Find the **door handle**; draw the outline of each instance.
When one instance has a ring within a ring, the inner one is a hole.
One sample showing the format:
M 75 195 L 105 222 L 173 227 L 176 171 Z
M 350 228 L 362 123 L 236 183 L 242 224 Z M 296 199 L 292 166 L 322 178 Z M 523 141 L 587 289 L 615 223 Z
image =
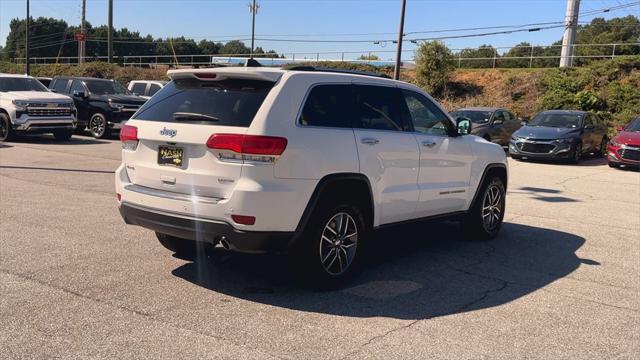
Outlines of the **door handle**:
M 435 146 L 436 144 L 436 142 L 432 141 L 423 141 L 422 144 L 423 146 L 431 148 Z
M 379 143 L 379 140 L 374 138 L 364 138 L 361 140 L 362 144 L 373 145 L 375 145 Z

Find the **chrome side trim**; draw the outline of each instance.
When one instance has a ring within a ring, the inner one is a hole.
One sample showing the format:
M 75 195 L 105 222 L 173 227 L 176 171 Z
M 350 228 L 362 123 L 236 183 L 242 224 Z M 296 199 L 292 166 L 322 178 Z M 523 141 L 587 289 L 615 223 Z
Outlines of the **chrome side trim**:
M 125 190 L 145 195 L 163 198 L 172 200 L 183 201 L 191 203 L 196 203 L 208 205 L 214 205 L 225 199 L 221 198 L 205 197 L 178 193 L 154 189 L 137 185 L 131 184 L 123 186 Z

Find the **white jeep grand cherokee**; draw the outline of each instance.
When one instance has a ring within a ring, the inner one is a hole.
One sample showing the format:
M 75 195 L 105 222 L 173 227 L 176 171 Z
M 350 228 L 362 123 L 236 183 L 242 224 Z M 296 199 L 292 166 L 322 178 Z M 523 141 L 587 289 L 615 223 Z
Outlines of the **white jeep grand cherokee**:
M 57 140 L 70 140 L 76 125 L 76 112 L 73 102 L 70 97 L 54 93 L 49 90 L 36 79 L 26 75 L 4 74 L 0 73 L 0 142 L 10 139 L 14 133 L 22 132 L 27 133 L 52 133 Z
M 407 83 L 369 75 L 302 67 L 290 70 L 262 68 L 224 68 L 168 71 L 172 81 L 144 104 L 121 131 L 122 163 L 116 173 L 116 189 L 120 211 L 126 223 L 142 226 L 155 231 L 161 244 L 174 252 L 186 251 L 197 242 L 204 242 L 243 252 L 288 251 L 310 277 L 329 286 L 341 282 L 353 272 L 362 246 L 371 230 L 388 225 L 445 216 L 458 216 L 467 231 L 477 238 L 491 238 L 497 235 L 503 219 L 507 181 L 507 160 L 501 147 L 470 134 L 470 121 L 461 118 L 457 125 L 433 99 L 419 88 Z

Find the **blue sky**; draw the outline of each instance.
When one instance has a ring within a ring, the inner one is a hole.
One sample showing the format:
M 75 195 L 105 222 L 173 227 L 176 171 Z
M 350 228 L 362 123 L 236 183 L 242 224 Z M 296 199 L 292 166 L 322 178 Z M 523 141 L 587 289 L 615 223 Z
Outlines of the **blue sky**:
M 256 45 L 283 53 L 322 52 L 335 52 L 335 55 L 323 54 L 324 58 L 337 58 L 342 51 L 352 51 L 358 53 L 393 51 L 396 46 L 389 42 L 372 43 L 377 39 L 382 40 L 396 38 L 401 0 L 259 0 L 260 9 L 256 22 L 257 38 L 367 40 L 362 43 L 306 43 L 258 41 Z M 205 38 L 222 41 L 249 37 L 251 30 L 251 17 L 248 5 L 251 0 L 114 0 L 114 27 L 124 27 L 157 37 L 184 36 L 199 39 Z M 560 21 L 564 19 L 566 0 L 408 0 L 405 32 L 525 24 Z M 538 32 L 529 32 L 473 38 L 444 40 L 451 48 L 474 47 L 484 44 L 507 47 L 523 41 L 537 44 L 548 44 L 561 38 L 562 27 Z M 80 0 L 31 0 L 31 12 L 33 17 L 46 16 L 64 19 L 70 24 L 80 24 Z M 4 45 L 11 19 L 25 16 L 25 0 L 0 0 L 0 44 Z M 95 25 L 107 23 L 107 0 L 87 0 L 87 20 Z M 582 0 L 581 13 L 631 2 L 631 0 Z M 602 14 L 582 17 L 579 21 L 588 21 L 597 16 L 608 18 L 617 16 L 640 15 L 640 7 L 636 6 Z M 416 37 L 426 37 L 473 33 L 486 31 L 412 35 Z M 378 53 L 383 58 L 393 58 L 393 53 Z M 410 43 L 404 43 L 407 51 L 416 47 Z

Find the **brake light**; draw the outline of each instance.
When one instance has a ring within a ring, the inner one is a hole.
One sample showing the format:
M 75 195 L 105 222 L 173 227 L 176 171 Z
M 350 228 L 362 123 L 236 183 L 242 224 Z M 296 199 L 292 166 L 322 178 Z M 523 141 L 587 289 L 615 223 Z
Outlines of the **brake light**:
M 208 80 L 217 78 L 217 74 L 213 73 L 196 73 L 194 74 L 197 78 L 202 79 L 206 79 Z
M 138 140 L 138 136 L 137 127 L 128 125 L 126 125 L 120 129 L 120 139 L 122 143 L 122 148 L 128 150 L 134 150 L 137 148 Z
M 274 162 L 277 156 L 280 156 L 287 147 L 287 138 L 255 135 L 227 134 L 212 134 L 207 142 L 207 147 L 211 149 L 222 150 L 227 150 L 241 155 L 240 157 L 232 156 L 225 156 L 225 154 L 219 154 L 220 160 L 243 160 L 263 162 Z

